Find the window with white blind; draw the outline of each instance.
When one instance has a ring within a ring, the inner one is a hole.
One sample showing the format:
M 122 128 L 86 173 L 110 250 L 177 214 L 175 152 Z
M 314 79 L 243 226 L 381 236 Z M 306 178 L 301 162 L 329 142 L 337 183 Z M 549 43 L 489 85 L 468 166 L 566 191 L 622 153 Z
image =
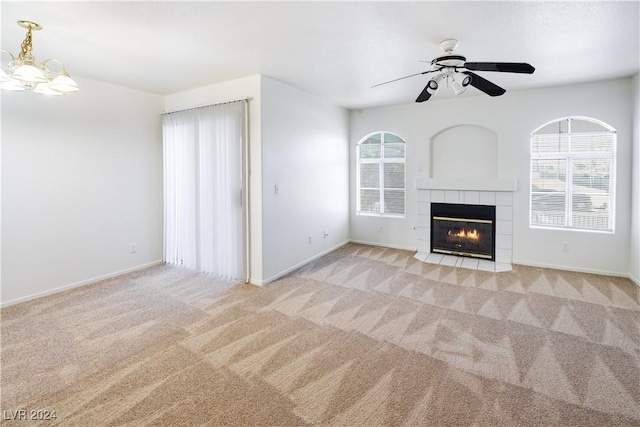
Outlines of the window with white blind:
M 357 144 L 357 172 L 356 177 L 357 195 L 357 213 L 400 217 L 404 217 L 405 211 L 405 142 L 397 135 L 386 132 L 377 132 L 366 137 Z
M 541 227 L 605 231 L 612 232 L 614 228 L 614 207 L 616 130 L 606 124 L 593 119 L 578 117 L 570 117 L 548 123 L 531 134 L 530 226 Z

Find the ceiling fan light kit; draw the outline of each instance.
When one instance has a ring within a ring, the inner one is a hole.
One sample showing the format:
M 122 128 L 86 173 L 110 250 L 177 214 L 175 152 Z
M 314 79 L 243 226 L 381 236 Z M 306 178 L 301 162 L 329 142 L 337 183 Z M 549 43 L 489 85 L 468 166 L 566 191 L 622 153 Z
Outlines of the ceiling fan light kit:
M 17 23 L 28 31 L 22 44 L 19 54 L 15 56 L 3 48 L 1 52 L 8 54 L 11 58 L 4 69 L 0 69 L 0 89 L 10 91 L 31 91 L 35 93 L 52 96 L 58 96 L 79 90 L 77 83 L 71 78 L 63 63 L 56 59 L 48 59 L 41 63 L 37 63 L 35 58 L 32 54 L 32 31 L 43 29 L 40 25 L 31 21 L 21 20 Z M 55 63 L 62 67 L 54 78 L 49 67 L 50 63 Z
M 464 74 L 460 72 L 454 72 L 452 75 L 452 87 L 456 96 L 464 92 L 469 84 L 470 84 L 472 79 L 471 76 Z
M 534 67 L 527 63 L 499 62 L 467 62 L 464 56 L 452 54 L 459 44 L 457 39 L 446 39 L 440 42 L 440 47 L 446 55 L 435 58 L 430 62 L 432 68 L 426 71 L 399 78 L 374 85 L 375 87 L 407 78 L 430 73 L 438 73 L 427 84 L 416 100 L 416 102 L 424 102 L 437 92 L 442 80 L 449 86 L 450 84 L 456 96 L 463 93 L 469 85 L 491 96 L 500 96 L 507 91 L 471 71 L 507 72 L 512 73 L 531 74 L 535 71 Z

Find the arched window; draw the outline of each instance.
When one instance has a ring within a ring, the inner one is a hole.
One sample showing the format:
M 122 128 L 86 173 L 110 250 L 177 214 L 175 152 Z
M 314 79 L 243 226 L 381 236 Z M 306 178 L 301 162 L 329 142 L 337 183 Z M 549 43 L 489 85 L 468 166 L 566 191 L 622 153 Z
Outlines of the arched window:
M 535 227 L 545 227 L 608 231 L 614 230 L 614 206 L 616 131 L 610 126 L 597 120 L 580 117 L 570 117 L 547 123 L 532 133 L 531 138 L 530 226 Z
M 356 176 L 357 202 L 357 213 L 362 214 L 372 214 L 404 217 L 405 211 L 405 142 L 397 135 L 386 132 L 376 132 L 365 137 L 357 145 L 357 172 Z

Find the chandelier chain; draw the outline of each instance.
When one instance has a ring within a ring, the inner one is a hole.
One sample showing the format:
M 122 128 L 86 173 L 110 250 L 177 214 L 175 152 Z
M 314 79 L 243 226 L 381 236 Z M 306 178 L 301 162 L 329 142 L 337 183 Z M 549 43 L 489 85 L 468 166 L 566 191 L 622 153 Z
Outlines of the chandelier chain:
M 31 57 L 32 45 L 32 32 L 30 27 L 27 32 L 26 36 L 21 46 L 21 51 L 18 56 L 19 60 L 23 60 L 27 57 Z

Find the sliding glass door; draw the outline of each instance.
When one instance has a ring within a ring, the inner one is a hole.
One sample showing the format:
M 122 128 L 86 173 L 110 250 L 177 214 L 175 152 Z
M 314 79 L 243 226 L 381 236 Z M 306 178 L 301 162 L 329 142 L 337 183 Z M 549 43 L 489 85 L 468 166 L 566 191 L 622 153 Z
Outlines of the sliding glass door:
M 164 262 L 228 279 L 242 281 L 246 280 L 244 232 L 245 226 L 245 215 L 243 207 L 243 157 L 245 142 L 245 101 L 229 103 L 187 110 L 163 115 L 164 197 Z

